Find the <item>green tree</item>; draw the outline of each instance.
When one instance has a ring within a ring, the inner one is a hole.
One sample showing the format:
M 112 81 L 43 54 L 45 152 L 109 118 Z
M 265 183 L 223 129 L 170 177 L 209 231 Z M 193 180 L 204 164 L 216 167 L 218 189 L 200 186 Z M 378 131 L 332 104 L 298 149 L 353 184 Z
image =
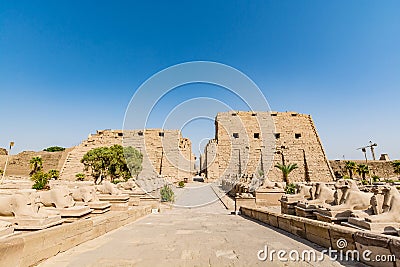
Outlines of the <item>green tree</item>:
M 130 146 L 124 148 L 124 155 L 126 160 L 126 164 L 128 169 L 132 175 L 132 176 L 136 176 L 141 172 L 142 168 L 143 156 L 141 152 L 134 148 Z
M 56 146 L 53 146 L 43 149 L 43 151 L 52 152 L 64 151 L 66 149 L 63 147 Z
M 357 165 L 357 166 L 355 170 L 359 175 L 361 175 L 363 180 L 365 180 L 366 176 L 366 174 L 369 174 L 369 167 L 365 164 L 361 164 Z
M 108 176 L 112 182 L 117 179 L 121 178 L 126 181 L 131 177 L 131 171 L 135 176 L 141 169 L 143 155 L 133 147 L 124 148 L 120 145 L 115 145 L 110 147 L 103 147 L 95 148 L 87 152 L 83 157 L 81 161 L 84 165 L 86 170 L 90 170 L 92 175 L 95 179 L 95 183 L 99 183 Z
M 275 165 L 275 167 L 282 171 L 283 177 L 284 182 L 289 183 L 289 181 L 288 177 L 290 173 L 294 170 L 298 168 L 297 164 L 296 163 L 290 164 L 287 165 L 278 163 L 278 164 Z
M 51 179 L 57 180 L 58 179 L 60 174 L 58 170 L 56 170 L 52 169 L 48 171 L 48 178 Z
M 345 164 L 344 168 L 349 172 L 349 176 L 351 180 L 353 177 L 353 173 L 357 166 L 357 164 L 355 162 L 351 161 L 345 161 Z
M 81 160 L 81 163 L 83 163 L 85 168 L 85 170 L 90 170 L 91 174 L 94 178 L 95 179 L 95 183 L 99 184 L 107 175 L 108 173 L 108 168 L 110 164 L 110 153 L 109 148 L 105 147 L 100 147 L 92 149 L 85 154 Z
M 32 157 L 30 161 L 30 170 L 31 168 L 30 176 L 31 176 L 36 173 L 42 170 L 43 166 L 42 158 L 39 156 L 35 156 L 37 157 Z
M 31 180 L 34 181 L 34 185 L 31 187 L 34 189 L 40 190 L 47 189 L 49 188 L 48 183 L 49 177 L 48 173 L 44 173 L 41 171 L 37 171 L 39 172 L 36 172 L 32 175 Z
M 400 161 L 396 160 L 398 161 L 394 161 L 393 160 L 392 165 L 394 169 L 394 173 L 398 175 L 400 174 Z

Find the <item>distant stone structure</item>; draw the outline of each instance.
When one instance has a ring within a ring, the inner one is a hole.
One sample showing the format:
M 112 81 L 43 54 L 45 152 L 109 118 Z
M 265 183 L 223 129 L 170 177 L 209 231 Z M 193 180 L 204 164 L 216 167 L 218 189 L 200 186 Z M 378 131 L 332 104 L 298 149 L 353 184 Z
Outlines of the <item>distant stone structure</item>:
M 216 128 L 215 139 L 210 140 L 205 149 L 205 153 L 202 157 L 202 171 L 207 178 L 211 180 L 233 175 L 244 175 L 265 174 L 272 181 L 282 181 L 283 177 L 281 171 L 273 166 L 278 163 L 284 164 L 295 163 L 300 167 L 289 174 L 290 182 L 311 181 L 332 181 L 334 177 L 333 172 L 326 157 L 324 150 L 311 116 L 294 112 L 254 112 L 232 111 L 217 114 L 215 122 Z
M 66 149 L 65 151 L 57 152 L 49 152 L 41 151 L 37 152 L 33 151 L 24 151 L 16 155 L 11 155 L 10 154 L 6 172 L 6 175 L 21 176 L 28 176 L 30 172 L 30 165 L 29 163 L 32 157 L 38 156 L 42 158 L 43 164 L 43 170 L 46 172 L 51 169 L 60 170 L 63 165 L 67 155 L 70 149 Z M 0 155 L 0 168 L 3 169 L 8 155 Z
M 179 130 L 145 129 L 147 130 L 102 130 L 90 135 L 87 139 L 70 151 L 61 170 L 60 179 L 71 180 L 75 180 L 75 174 L 84 172 L 84 165 L 80 162 L 85 153 L 94 148 L 105 146 L 111 146 L 117 144 L 125 146 L 132 146 L 139 150 L 143 155 L 142 171 L 139 175 L 138 184 L 150 190 L 153 184 L 157 184 L 157 187 L 164 185 L 155 179 L 163 177 L 172 181 L 182 180 L 193 176 L 195 159 L 191 151 L 191 143 L 189 139 L 183 138 Z
M 393 161 L 381 160 L 368 160 L 368 163 L 364 160 L 349 160 L 354 162 L 358 165 L 359 164 L 368 164 L 370 171 L 370 176 L 377 176 L 381 178 L 394 178 L 398 176 L 398 175 L 394 173 L 394 169 L 392 165 Z M 348 171 L 345 168 L 345 164 L 346 160 L 330 160 L 330 164 L 334 172 L 335 176 L 339 178 L 345 175 L 349 175 Z M 353 172 L 353 177 L 358 178 L 362 177 L 355 172 Z

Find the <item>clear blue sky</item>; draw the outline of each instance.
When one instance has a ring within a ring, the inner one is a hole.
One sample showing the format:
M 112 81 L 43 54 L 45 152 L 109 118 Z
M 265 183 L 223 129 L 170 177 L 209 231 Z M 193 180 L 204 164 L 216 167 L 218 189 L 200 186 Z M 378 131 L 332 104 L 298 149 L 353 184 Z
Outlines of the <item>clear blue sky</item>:
M 362 158 L 362 154 L 355 149 L 371 140 L 378 143 L 377 153 L 388 153 L 393 158 L 400 158 L 399 132 L 400 64 L 400 1 L 201 1 L 188 3 L 184 1 L 143 1 L 139 3 L 127 1 L 0 1 L 0 93 L 1 103 L 0 146 L 5 147 L 11 139 L 16 142 L 15 152 L 26 150 L 40 150 L 50 145 L 73 146 L 97 129 L 121 129 L 125 110 L 135 90 L 151 75 L 171 65 L 192 60 L 207 60 L 219 62 L 235 67 L 248 75 L 261 88 L 273 110 L 282 111 L 288 110 L 312 114 L 329 158 Z M 204 85 L 201 90 L 213 90 Z

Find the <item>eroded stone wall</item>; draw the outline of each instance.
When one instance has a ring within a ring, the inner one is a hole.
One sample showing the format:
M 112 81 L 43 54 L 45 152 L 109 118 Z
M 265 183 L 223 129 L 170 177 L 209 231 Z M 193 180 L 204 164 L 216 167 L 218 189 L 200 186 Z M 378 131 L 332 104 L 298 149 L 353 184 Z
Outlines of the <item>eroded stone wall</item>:
M 32 157 L 38 156 L 42 158 L 43 164 L 43 170 L 46 172 L 51 169 L 60 170 L 62 166 L 68 152 L 68 148 L 67 150 L 58 152 L 51 152 L 41 151 L 37 152 L 33 151 L 25 151 L 20 153 L 16 155 L 9 155 L 9 158 L 6 171 L 6 176 L 28 176 L 30 172 L 30 161 Z M 0 165 L 2 170 L 4 169 L 5 163 L 8 155 L 0 155 Z
M 282 181 L 282 172 L 273 166 L 278 163 L 296 163 L 299 168 L 293 171 L 289 176 L 290 182 L 303 181 L 332 181 L 333 173 L 331 169 L 312 119 L 310 115 L 301 114 L 293 112 L 243 112 L 232 112 L 218 113 L 216 117 L 216 138 L 210 141 L 205 150 L 207 168 L 205 172 L 209 179 L 217 179 L 227 175 L 265 173 L 271 181 Z
M 190 140 L 181 136 L 181 132 L 177 130 L 145 129 L 147 130 L 103 130 L 91 135 L 79 145 L 75 147 L 69 154 L 62 169 L 61 179 L 74 180 L 77 173 L 84 172 L 84 166 L 80 161 L 85 153 L 94 148 L 105 146 L 111 146 L 116 144 L 135 147 L 143 154 L 143 170 L 139 176 L 145 176 L 149 177 L 160 176 L 175 181 L 185 178 L 190 178 L 193 174 L 194 157 L 191 151 L 191 144 Z M 149 187 L 155 181 L 147 181 Z
M 392 162 L 394 161 L 377 160 L 373 161 L 374 160 L 368 160 L 368 163 L 364 160 L 350 160 L 358 164 L 366 164 L 369 166 L 370 172 L 370 176 L 375 175 L 381 178 L 396 178 L 399 176 L 394 173 L 394 169 L 392 166 Z M 345 168 L 345 160 L 330 160 L 330 164 L 334 172 L 335 176 L 340 177 L 341 177 L 345 175 L 349 175 L 348 171 Z M 353 173 L 353 177 L 356 178 L 361 178 L 361 176 L 354 171 Z

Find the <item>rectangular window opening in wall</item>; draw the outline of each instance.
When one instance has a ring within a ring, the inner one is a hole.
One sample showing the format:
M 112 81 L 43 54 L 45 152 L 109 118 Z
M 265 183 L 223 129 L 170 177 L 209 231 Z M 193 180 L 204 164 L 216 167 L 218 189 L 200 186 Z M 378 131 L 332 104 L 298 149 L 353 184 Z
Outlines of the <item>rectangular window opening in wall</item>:
M 123 133 L 118 133 L 118 136 L 123 136 Z
M 296 133 L 295 136 L 296 140 L 297 139 L 301 138 L 301 134 L 300 133 Z
M 232 113 L 232 116 L 237 116 L 237 114 L 236 113 Z
M 252 116 L 257 116 L 257 113 L 252 113 Z
M 254 133 L 254 138 L 259 139 L 260 138 L 260 134 L 258 133 Z
M 276 113 L 272 113 L 271 116 L 277 116 L 277 114 Z
M 138 132 L 139 137 L 140 136 L 143 136 L 143 132 Z
M 233 137 L 235 138 L 239 138 L 239 133 L 233 133 Z
M 162 137 L 164 136 L 164 132 L 159 132 L 159 136 Z
M 295 117 L 295 116 L 299 115 L 296 113 L 292 113 L 291 116 Z
M 275 133 L 275 138 L 278 139 L 280 138 L 280 133 Z

